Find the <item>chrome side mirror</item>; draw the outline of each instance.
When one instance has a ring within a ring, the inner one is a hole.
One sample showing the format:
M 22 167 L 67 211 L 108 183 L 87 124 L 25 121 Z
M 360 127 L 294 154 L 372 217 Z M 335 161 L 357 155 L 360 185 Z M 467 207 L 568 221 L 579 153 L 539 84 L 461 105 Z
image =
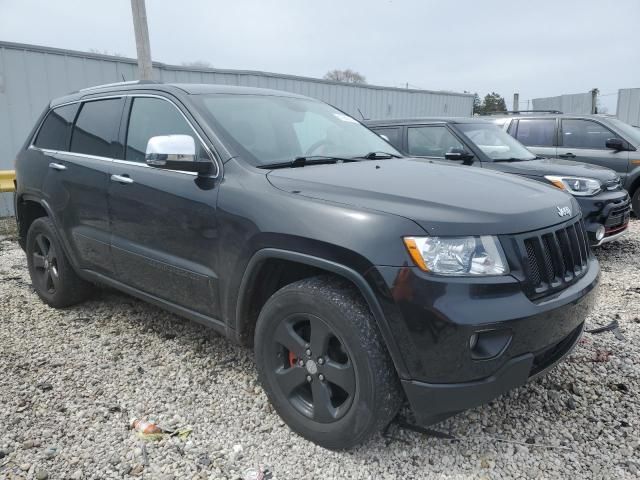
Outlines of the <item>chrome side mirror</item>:
M 189 135 L 166 135 L 152 137 L 148 140 L 145 158 L 147 165 L 157 168 L 183 171 L 196 172 L 202 174 L 210 173 L 213 169 L 213 162 L 209 159 L 199 159 L 196 154 L 196 144 L 193 138 Z

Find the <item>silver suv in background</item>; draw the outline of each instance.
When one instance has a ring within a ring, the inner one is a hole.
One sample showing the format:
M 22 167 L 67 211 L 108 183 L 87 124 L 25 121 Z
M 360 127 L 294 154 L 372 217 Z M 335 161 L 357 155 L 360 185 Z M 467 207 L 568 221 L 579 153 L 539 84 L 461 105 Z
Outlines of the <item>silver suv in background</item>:
M 577 115 L 554 112 L 547 113 L 541 112 L 516 112 L 507 115 L 491 117 L 490 120 L 504 128 L 507 132 L 526 146 L 531 151 L 540 157 L 559 158 L 598 165 L 610 168 L 616 171 L 622 180 L 623 186 L 630 194 L 632 201 L 632 207 L 636 215 L 640 217 L 640 130 L 611 116 L 603 115 Z

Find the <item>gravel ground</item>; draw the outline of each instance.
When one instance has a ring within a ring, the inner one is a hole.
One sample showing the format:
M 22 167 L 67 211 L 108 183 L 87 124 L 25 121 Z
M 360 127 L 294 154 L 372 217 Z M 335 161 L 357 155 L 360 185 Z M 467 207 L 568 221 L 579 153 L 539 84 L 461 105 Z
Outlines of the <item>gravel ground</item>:
M 246 469 L 268 464 L 276 479 L 507 478 L 638 478 L 640 474 L 640 363 L 640 221 L 633 219 L 629 234 L 622 241 L 597 249 L 602 269 L 599 306 L 588 320 L 588 329 L 619 319 L 624 340 L 617 340 L 611 332 L 595 335 L 586 334 L 570 358 L 545 377 L 500 397 L 490 404 L 466 412 L 435 426 L 461 440 L 444 440 L 392 428 L 393 440 L 379 437 L 350 452 L 329 452 L 293 434 L 272 410 L 258 384 L 251 351 L 234 345 L 201 327 L 122 294 L 107 290 L 99 291 L 90 302 L 65 310 L 53 310 L 40 302 L 31 288 L 24 255 L 12 238 L 0 237 L 0 478 L 66 479 L 139 477 L 152 479 L 241 478 Z M 127 428 L 130 416 L 152 419 L 167 427 L 193 426 L 193 433 L 185 440 L 174 438 L 144 443 Z

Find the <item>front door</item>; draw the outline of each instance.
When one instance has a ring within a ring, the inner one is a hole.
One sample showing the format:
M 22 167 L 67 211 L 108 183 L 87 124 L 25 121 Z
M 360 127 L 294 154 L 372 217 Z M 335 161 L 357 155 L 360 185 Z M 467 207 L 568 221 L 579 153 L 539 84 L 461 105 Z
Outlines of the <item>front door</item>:
M 461 151 L 468 150 L 462 142 L 444 125 L 429 125 L 427 126 L 412 126 L 407 128 L 407 151 L 410 156 L 442 160 L 445 160 L 445 154 L 457 149 Z M 456 164 L 475 165 L 480 165 L 480 162 L 476 162 L 475 156 L 474 159 L 465 161 L 459 160 L 450 160 Z
M 132 98 L 126 103 L 127 114 L 123 124 L 125 148 L 124 160 L 114 160 L 108 193 L 112 233 L 111 244 L 117 279 L 127 285 L 190 310 L 215 318 L 219 317 L 217 249 L 218 234 L 216 217 L 217 183 L 203 185 L 194 173 L 163 170 L 148 166 L 144 161 L 147 141 L 153 136 L 177 134 L 191 135 L 200 147 L 200 155 L 211 155 L 177 106 L 167 99 L 159 97 L 141 96 Z
M 617 151 L 606 148 L 606 140 L 612 138 L 621 138 L 608 128 L 596 121 L 584 119 L 566 119 L 561 120 L 560 139 L 558 149 L 558 157 L 570 160 L 598 165 L 615 170 L 624 181 L 627 174 L 629 151 Z

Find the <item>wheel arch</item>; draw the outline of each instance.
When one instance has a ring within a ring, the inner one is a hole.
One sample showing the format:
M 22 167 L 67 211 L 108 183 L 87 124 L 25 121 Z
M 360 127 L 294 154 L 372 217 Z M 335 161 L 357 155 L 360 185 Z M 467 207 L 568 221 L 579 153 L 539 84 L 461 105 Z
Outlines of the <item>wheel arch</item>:
M 329 273 L 343 278 L 350 282 L 361 294 L 368 306 L 382 335 L 386 347 L 391 357 L 397 372 L 401 378 L 408 378 L 408 371 L 384 314 L 381 306 L 372 288 L 362 275 L 353 269 L 340 263 L 307 254 L 292 251 L 273 248 L 265 248 L 255 253 L 250 260 L 241 280 L 235 314 L 235 329 L 236 339 L 240 344 L 248 345 L 252 344 L 255 325 L 260 310 L 270 295 L 265 298 L 259 297 L 260 279 L 264 278 L 265 266 L 268 270 L 270 263 L 285 262 L 296 265 L 296 268 L 306 269 L 309 273 L 295 280 L 321 273 Z M 277 287 L 279 288 L 292 282 L 287 282 Z M 276 291 L 267 290 L 272 294 Z
M 16 218 L 18 229 L 18 240 L 21 247 L 24 250 L 26 246 L 26 239 L 28 230 L 31 225 L 37 218 L 48 217 L 54 221 L 51 210 L 46 202 L 36 197 L 29 195 L 24 195 L 16 198 L 15 206 Z

